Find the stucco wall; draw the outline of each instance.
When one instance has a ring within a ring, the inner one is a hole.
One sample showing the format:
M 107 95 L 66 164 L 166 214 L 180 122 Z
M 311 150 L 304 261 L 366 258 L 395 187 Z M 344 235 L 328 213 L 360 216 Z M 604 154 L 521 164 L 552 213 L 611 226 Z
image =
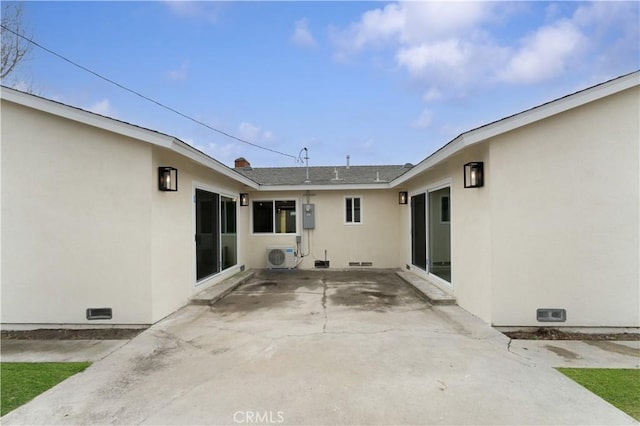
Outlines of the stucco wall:
M 373 268 L 396 268 L 401 262 L 399 228 L 400 214 L 407 207 L 398 205 L 398 193 L 394 190 L 365 190 L 343 191 L 311 191 L 310 203 L 315 205 L 315 229 L 309 230 L 302 230 L 302 203 L 307 204 L 307 198 L 304 193 L 250 192 L 250 201 L 261 200 L 296 200 L 298 204 L 298 234 L 302 236 L 302 253 L 306 255 L 298 268 L 314 268 L 314 260 L 325 260 L 325 251 L 331 268 L 349 268 L 349 262 L 371 262 Z M 266 268 L 266 248 L 271 245 L 280 245 L 295 246 L 296 240 L 294 235 L 253 234 L 251 223 L 251 206 L 241 208 L 242 220 L 249 231 L 243 238 L 244 244 L 248 249 L 247 266 L 254 268 Z M 362 224 L 345 224 L 345 212 L 344 201 L 345 197 L 362 197 Z
M 196 283 L 194 229 L 194 187 L 200 187 L 235 199 L 243 185 L 170 150 L 14 104 L 2 100 L 2 325 L 6 328 L 44 324 L 152 324 L 186 304 L 192 295 L 238 272 L 245 260 L 240 246 L 236 266 Z M 158 166 L 172 166 L 178 169 L 179 187 L 177 192 L 158 191 Z M 86 308 L 113 308 L 113 320 L 86 320 Z
M 487 322 L 491 322 L 491 227 L 489 197 L 491 176 L 485 172 L 488 184 L 482 188 L 463 189 L 463 164 L 472 161 L 485 161 L 485 169 L 489 166 L 488 149 L 484 146 L 477 146 L 463 151 L 446 162 L 406 182 L 402 187 L 409 191 L 409 196 L 427 192 L 432 189 L 450 184 L 451 269 L 452 281 L 448 284 L 411 265 L 411 227 L 410 206 L 407 205 L 401 217 L 402 238 L 400 242 L 402 249 L 401 265 L 408 265 L 413 272 L 425 278 L 455 296 L 459 305 Z
M 193 294 L 219 282 L 239 271 L 240 265 L 244 265 L 244 255 L 239 248 L 237 265 L 209 278 L 196 283 L 195 262 L 195 222 L 194 201 L 195 187 L 237 199 L 240 191 L 243 186 L 202 166 L 187 158 L 162 148 L 154 147 L 151 174 L 151 179 L 155 182 L 158 166 L 171 166 L 178 169 L 178 180 L 179 186 L 177 192 L 163 192 L 153 188 L 152 193 L 151 252 L 152 266 L 151 271 L 152 293 L 152 318 L 154 322 L 160 319 L 186 304 Z M 248 228 L 239 228 L 239 233 L 245 233 Z M 241 210 L 238 202 L 237 211 Z
M 63 122 L 54 116 L 12 104 L 2 100 L 2 310 L 1 323 L 86 323 L 85 308 L 112 307 L 114 322 L 130 324 L 151 323 L 150 241 L 150 202 L 153 180 L 149 179 L 151 152 L 148 145 L 69 121 Z
M 568 320 L 560 325 L 601 326 L 639 326 L 640 305 L 639 175 L 639 89 L 634 88 L 503 135 L 491 142 L 491 167 L 489 179 L 493 249 L 492 264 L 493 305 L 492 320 L 497 326 L 537 325 L 535 313 L 537 308 L 566 308 Z

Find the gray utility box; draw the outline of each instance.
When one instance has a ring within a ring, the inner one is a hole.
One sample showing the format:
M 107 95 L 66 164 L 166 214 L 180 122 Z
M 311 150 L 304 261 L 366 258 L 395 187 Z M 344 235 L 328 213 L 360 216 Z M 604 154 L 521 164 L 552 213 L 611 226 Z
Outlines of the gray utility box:
M 303 204 L 303 209 L 302 223 L 303 229 L 314 229 L 315 225 L 315 204 Z

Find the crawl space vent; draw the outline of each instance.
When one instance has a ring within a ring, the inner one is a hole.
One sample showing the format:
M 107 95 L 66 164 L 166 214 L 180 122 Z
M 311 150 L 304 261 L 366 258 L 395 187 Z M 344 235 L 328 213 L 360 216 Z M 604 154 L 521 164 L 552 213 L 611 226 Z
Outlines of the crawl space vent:
M 566 322 L 566 309 L 546 308 L 541 308 L 536 310 L 536 315 L 537 321 L 542 322 Z
M 103 320 L 112 319 L 112 308 L 88 308 L 86 311 L 86 316 L 87 320 Z

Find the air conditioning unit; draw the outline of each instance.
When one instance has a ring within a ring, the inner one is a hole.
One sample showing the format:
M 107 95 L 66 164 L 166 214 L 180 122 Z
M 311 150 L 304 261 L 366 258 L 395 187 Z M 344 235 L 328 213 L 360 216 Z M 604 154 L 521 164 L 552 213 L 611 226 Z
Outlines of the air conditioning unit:
M 285 246 L 272 246 L 267 248 L 266 259 L 267 269 L 292 269 L 296 267 L 296 262 L 295 251 L 293 247 Z

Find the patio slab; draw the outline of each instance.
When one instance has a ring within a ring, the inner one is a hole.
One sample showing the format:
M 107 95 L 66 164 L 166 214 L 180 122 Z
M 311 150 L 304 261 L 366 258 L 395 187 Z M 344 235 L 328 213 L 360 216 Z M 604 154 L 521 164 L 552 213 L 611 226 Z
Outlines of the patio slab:
M 640 368 L 640 341 L 581 341 L 559 340 L 512 340 L 509 346 L 510 351 L 533 362 L 545 364 L 554 367 L 587 368 Z
M 423 301 L 393 272 L 343 272 L 321 271 L 260 272 L 212 306 L 189 305 L 138 335 L 123 347 L 1 419 L 3 424 L 237 424 L 264 423 L 289 424 L 638 424 L 633 419 L 548 366 L 510 350 L 508 338 L 457 306 L 434 306 Z
M 94 362 L 104 358 L 126 344 L 129 340 L 19 340 L 3 339 L 0 346 L 0 354 L 2 362 L 83 362 L 85 361 Z

